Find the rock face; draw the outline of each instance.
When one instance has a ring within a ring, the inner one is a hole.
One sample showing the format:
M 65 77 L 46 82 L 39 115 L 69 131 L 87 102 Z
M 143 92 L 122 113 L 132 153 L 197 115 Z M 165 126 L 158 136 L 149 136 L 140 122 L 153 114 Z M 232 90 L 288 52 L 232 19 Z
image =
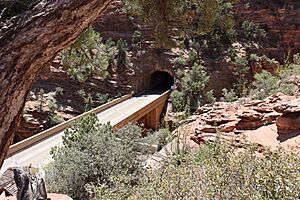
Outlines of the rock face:
M 123 3 L 120 1 L 114 1 L 109 7 L 101 19 L 98 20 L 94 25 L 97 31 L 99 31 L 101 35 L 104 39 L 112 38 L 113 40 L 124 39 L 130 44 L 132 40 L 132 36 L 135 31 L 138 31 L 142 33 L 142 40 L 140 48 L 132 52 L 130 60 L 134 65 L 134 74 L 122 76 L 126 77 L 133 90 L 136 93 L 142 92 L 150 89 L 151 85 L 151 75 L 155 72 L 159 71 L 166 72 L 172 76 L 175 74 L 174 70 L 170 61 L 175 55 L 175 54 L 171 52 L 159 51 L 152 48 L 151 45 L 154 41 L 153 34 L 154 29 L 152 25 L 146 24 L 139 19 L 135 17 L 129 17 L 129 14 L 125 11 Z
M 297 100 L 286 102 L 284 102 L 273 108 L 278 112 L 283 114 L 277 119 L 276 123 L 278 131 L 281 134 L 287 134 L 293 132 L 299 132 L 300 134 L 300 99 L 295 99 Z
M 214 140 L 217 134 L 220 134 L 221 139 L 232 141 L 239 143 L 244 132 L 249 131 L 256 130 L 262 127 L 272 124 L 276 124 L 278 128 L 278 135 L 283 131 L 288 132 L 297 130 L 300 131 L 300 97 L 288 96 L 279 93 L 279 94 L 269 97 L 262 101 L 237 102 L 230 103 L 222 102 L 218 102 L 212 105 L 201 107 L 197 110 L 197 114 L 192 117 L 194 121 L 190 123 L 190 127 L 193 127 L 191 134 L 191 139 L 199 144 L 203 142 Z
M 246 20 L 254 22 L 259 25 L 266 30 L 267 34 L 267 38 L 264 44 L 264 48 L 260 49 L 260 53 L 279 60 L 283 61 L 285 55 L 290 51 L 291 54 L 299 52 L 300 48 L 300 4 L 299 0 L 272 1 L 258 1 L 240 0 L 234 7 L 235 13 L 234 13 L 236 20 L 237 24 L 240 25 Z
M 256 39 L 261 42 L 262 48 L 255 49 L 251 49 L 250 52 L 259 55 L 265 55 L 270 58 L 274 58 L 282 63 L 283 63 L 286 56 L 300 52 L 300 2 L 296 0 L 274 1 L 252 0 L 240 0 L 235 3 L 233 9 L 233 13 L 235 20 L 236 27 L 241 27 L 244 21 L 248 21 L 253 22 L 258 25 L 266 31 L 267 35 L 265 39 L 261 38 Z M 235 78 L 232 73 L 233 70 L 231 65 L 223 61 L 217 61 L 212 63 L 206 62 L 205 65 L 210 73 L 210 80 L 208 90 L 213 89 L 216 96 L 221 96 L 223 88 L 230 88 L 234 82 Z M 264 58 L 261 62 L 251 61 L 250 64 L 250 68 L 249 79 L 253 78 L 253 74 L 258 73 L 264 70 L 274 73 L 278 67 L 280 63 L 269 63 Z M 240 28 L 237 28 L 237 34 L 240 35 L 244 31 Z M 241 41 L 243 41 L 243 36 L 238 36 Z M 203 55 L 203 59 L 205 59 L 205 55 Z

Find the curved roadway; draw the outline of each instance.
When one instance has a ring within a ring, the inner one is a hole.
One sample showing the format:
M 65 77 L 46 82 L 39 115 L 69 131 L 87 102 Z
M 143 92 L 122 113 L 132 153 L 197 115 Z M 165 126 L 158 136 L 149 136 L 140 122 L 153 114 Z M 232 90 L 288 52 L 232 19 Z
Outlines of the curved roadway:
M 15 154 L 5 160 L 1 168 L 0 173 L 1 175 L 7 168 L 17 166 L 29 166 L 30 164 L 33 166 L 42 166 L 46 164 L 51 160 L 50 151 L 53 146 L 62 146 L 62 135 L 64 134 L 64 130 L 42 141 Z M 148 105 L 153 102 L 160 98 L 165 92 L 153 92 L 151 93 L 142 95 L 137 97 L 133 97 L 110 108 L 104 111 L 97 114 L 98 118 L 101 123 L 106 123 L 110 122 L 113 127 L 130 116 L 141 110 Z

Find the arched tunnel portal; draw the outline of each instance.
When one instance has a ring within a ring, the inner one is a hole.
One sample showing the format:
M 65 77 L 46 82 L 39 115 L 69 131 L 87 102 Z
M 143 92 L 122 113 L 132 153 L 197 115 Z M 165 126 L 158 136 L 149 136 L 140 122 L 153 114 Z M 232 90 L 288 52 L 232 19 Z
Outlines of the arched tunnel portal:
M 157 93 L 161 95 L 164 92 L 168 90 L 172 87 L 174 83 L 174 79 L 172 73 L 170 73 L 166 71 L 153 71 L 155 72 L 151 73 L 150 78 L 147 80 L 142 80 L 145 82 L 149 84 L 148 89 L 148 94 L 152 93 L 156 94 Z M 142 124 L 146 127 L 154 129 L 158 129 L 159 126 L 161 121 L 161 118 L 166 108 L 168 96 L 165 95 L 163 100 L 161 100 L 154 106 L 152 106 L 152 110 L 148 113 L 138 120 L 138 123 Z
M 170 73 L 163 71 L 155 71 L 155 72 L 151 74 L 150 79 L 150 89 L 155 90 L 166 90 L 171 89 L 174 83 L 174 79 L 173 77 Z

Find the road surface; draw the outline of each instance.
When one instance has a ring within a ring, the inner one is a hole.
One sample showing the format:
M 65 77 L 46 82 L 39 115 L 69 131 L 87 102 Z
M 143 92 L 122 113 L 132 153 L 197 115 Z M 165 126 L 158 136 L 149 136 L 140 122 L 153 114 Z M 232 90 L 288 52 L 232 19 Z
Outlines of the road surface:
M 6 159 L 0 171 L 1 175 L 7 168 L 17 166 L 27 166 L 31 165 L 36 167 L 43 166 L 51 161 L 50 151 L 52 147 L 57 146 L 62 146 L 62 135 L 64 134 L 64 130 L 55 135 L 44 140 Z M 160 97 L 164 92 L 153 92 L 151 93 L 142 95 L 137 97 L 133 97 L 104 111 L 97 114 L 98 118 L 101 123 L 106 123 L 110 122 L 112 126 L 113 126 L 121 122 L 128 117 L 132 115 Z

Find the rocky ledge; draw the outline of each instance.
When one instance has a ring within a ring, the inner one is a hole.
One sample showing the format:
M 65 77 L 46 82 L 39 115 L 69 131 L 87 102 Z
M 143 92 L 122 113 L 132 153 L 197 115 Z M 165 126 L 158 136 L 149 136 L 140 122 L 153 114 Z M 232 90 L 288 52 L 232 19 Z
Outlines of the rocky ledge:
M 295 99 L 295 100 L 287 102 L 284 102 L 274 108 L 274 110 L 282 114 L 279 118 L 278 116 L 276 123 L 278 131 L 281 134 L 288 134 L 292 132 L 300 132 L 300 101 L 299 99 Z
M 209 141 L 215 140 L 217 133 L 224 140 L 232 141 L 237 145 L 241 144 L 242 139 L 246 137 L 251 141 L 262 145 L 277 146 L 279 144 L 288 140 L 294 140 L 293 145 L 300 142 L 300 97 L 294 96 L 287 96 L 280 93 L 269 97 L 264 100 L 254 100 L 252 101 L 244 99 L 232 103 L 222 102 L 217 102 L 212 105 L 208 105 L 198 108 L 196 114 L 192 116 L 193 121 L 188 124 L 191 130 L 190 139 L 198 144 Z

